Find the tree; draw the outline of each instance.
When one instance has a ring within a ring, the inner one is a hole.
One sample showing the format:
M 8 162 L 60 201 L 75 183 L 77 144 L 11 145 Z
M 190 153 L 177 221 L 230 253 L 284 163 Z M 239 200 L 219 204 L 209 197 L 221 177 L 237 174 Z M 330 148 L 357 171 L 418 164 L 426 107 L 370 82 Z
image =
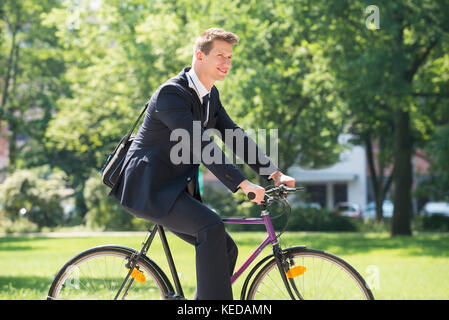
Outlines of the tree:
M 436 119 L 431 113 L 432 108 L 441 108 L 441 101 L 431 101 L 421 99 L 436 96 L 440 98 L 446 95 L 447 81 L 445 77 L 437 76 L 432 69 L 435 64 L 440 65 L 449 58 L 447 54 L 447 23 L 448 5 L 447 1 L 405 1 L 385 2 L 379 5 L 380 19 L 380 30 L 366 29 L 363 12 L 369 4 L 363 1 L 354 1 L 323 6 L 325 15 L 331 27 L 323 37 L 329 45 L 329 51 L 338 80 L 343 82 L 342 87 L 350 104 L 350 108 L 365 131 L 372 129 L 372 120 L 376 119 L 380 120 L 379 125 L 384 121 L 393 125 L 394 203 L 395 207 L 391 235 L 411 235 L 410 223 L 412 214 L 411 192 L 412 184 L 412 156 L 415 148 L 425 142 L 426 136 L 433 128 L 433 123 Z M 423 78 L 431 81 L 424 85 Z M 379 133 L 380 126 L 374 131 Z M 331 31 L 333 38 L 329 37 Z
M 53 51 L 57 45 L 54 30 L 43 25 L 41 14 L 58 5 L 59 1 L 53 0 L 47 0 L 38 2 L 26 0 L 14 1 L 6 0 L 1 3 L 0 40 L 0 60 L 1 64 L 0 77 L 1 88 L 0 97 L 0 125 L 8 126 L 9 134 L 8 138 L 9 154 L 9 171 L 13 172 L 16 167 L 23 167 L 30 163 L 40 165 L 47 162 L 42 141 L 44 131 L 54 109 L 56 97 L 64 90 L 64 82 L 59 78 L 64 71 L 64 67 Z M 23 136 L 27 136 L 28 144 L 23 144 Z

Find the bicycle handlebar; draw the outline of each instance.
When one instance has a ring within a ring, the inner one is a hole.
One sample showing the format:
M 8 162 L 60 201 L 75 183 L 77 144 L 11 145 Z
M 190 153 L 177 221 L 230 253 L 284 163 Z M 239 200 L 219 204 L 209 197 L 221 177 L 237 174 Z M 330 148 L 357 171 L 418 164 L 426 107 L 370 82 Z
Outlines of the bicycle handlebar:
M 303 190 L 306 188 L 302 187 L 293 187 L 293 188 L 285 186 L 286 185 L 281 184 L 280 186 L 271 188 L 265 191 L 265 197 L 263 201 L 262 202 L 268 203 L 275 198 L 285 197 L 284 196 L 289 193 L 293 193 L 297 191 Z M 249 192 L 247 196 L 248 196 L 249 200 L 253 200 L 255 197 L 255 193 L 253 192 Z
M 266 189 L 265 194 L 264 200 L 260 204 L 261 209 L 263 213 L 266 208 L 271 205 L 274 200 L 279 200 L 283 203 L 284 207 L 284 213 L 288 212 L 287 208 L 291 210 L 291 208 L 285 196 L 289 193 L 293 193 L 297 191 L 304 190 L 304 187 L 294 187 L 290 188 L 282 184 L 276 187 L 271 187 L 270 189 Z M 279 238 L 286 229 L 289 222 L 290 216 L 289 214 L 283 229 L 277 236 Z M 255 192 L 249 192 L 247 196 L 252 201 L 255 197 Z M 282 213 L 277 216 L 271 219 L 275 219 L 284 214 Z

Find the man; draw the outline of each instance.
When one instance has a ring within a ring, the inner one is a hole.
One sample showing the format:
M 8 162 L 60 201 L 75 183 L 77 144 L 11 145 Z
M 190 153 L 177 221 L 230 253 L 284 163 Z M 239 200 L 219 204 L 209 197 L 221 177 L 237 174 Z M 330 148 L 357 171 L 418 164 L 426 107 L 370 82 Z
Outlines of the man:
M 120 177 L 111 192 L 120 202 L 123 207 L 134 215 L 162 225 L 196 247 L 197 299 L 232 299 L 232 292 L 230 280 L 237 258 L 237 247 L 225 230 L 222 220 L 217 214 L 202 203 L 198 188 L 198 170 L 201 153 L 205 147 L 213 147 L 217 161 L 203 163 L 215 176 L 233 192 L 241 189 L 247 195 L 252 191 L 256 196 L 252 201 L 259 204 L 264 199 L 265 191 L 262 187 L 252 183 L 228 160 L 212 139 L 201 139 L 204 130 L 215 128 L 225 137 L 225 130 L 232 130 L 244 141 L 243 154 L 239 155 L 258 173 L 268 179 L 273 179 L 276 185 L 283 184 L 294 186 L 296 180 L 283 174 L 255 144 L 253 140 L 233 122 L 220 102 L 218 90 L 213 83 L 218 80 L 223 81 L 230 69 L 233 45 L 239 42 L 235 34 L 214 28 L 204 31 L 195 43 L 192 68 L 186 67 L 179 74 L 162 85 L 151 97 L 145 118 L 127 155 Z M 183 143 L 189 152 L 188 157 L 190 161 L 174 164 L 172 150 L 179 143 Z M 171 138 L 174 130 L 183 130 L 188 133 L 189 139 L 181 142 Z M 194 141 L 194 129 L 201 129 L 200 141 Z M 249 150 L 255 150 L 256 154 L 251 157 Z M 201 146 L 195 151 L 194 144 Z M 234 144 L 234 153 L 239 149 Z M 256 161 L 249 162 L 249 158 Z

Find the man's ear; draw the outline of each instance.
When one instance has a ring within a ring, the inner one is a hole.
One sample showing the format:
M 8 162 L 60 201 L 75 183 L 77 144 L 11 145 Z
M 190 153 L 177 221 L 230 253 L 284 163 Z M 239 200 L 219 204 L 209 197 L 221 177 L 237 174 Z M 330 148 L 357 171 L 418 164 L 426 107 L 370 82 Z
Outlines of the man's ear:
M 202 61 L 204 54 L 205 53 L 200 50 L 198 50 L 195 54 L 196 60 L 198 61 Z

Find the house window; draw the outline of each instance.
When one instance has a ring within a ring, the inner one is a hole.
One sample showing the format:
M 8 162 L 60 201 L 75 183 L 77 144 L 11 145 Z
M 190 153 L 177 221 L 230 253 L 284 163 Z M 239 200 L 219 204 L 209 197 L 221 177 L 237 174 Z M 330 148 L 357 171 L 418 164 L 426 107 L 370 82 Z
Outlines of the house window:
M 323 209 L 326 207 L 326 185 L 309 185 L 307 186 L 306 187 L 306 191 L 309 203 L 319 203 Z
M 334 196 L 334 205 L 335 205 L 340 202 L 347 202 L 348 197 L 347 192 L 347 184 L 334 184 L 333 188 Z

